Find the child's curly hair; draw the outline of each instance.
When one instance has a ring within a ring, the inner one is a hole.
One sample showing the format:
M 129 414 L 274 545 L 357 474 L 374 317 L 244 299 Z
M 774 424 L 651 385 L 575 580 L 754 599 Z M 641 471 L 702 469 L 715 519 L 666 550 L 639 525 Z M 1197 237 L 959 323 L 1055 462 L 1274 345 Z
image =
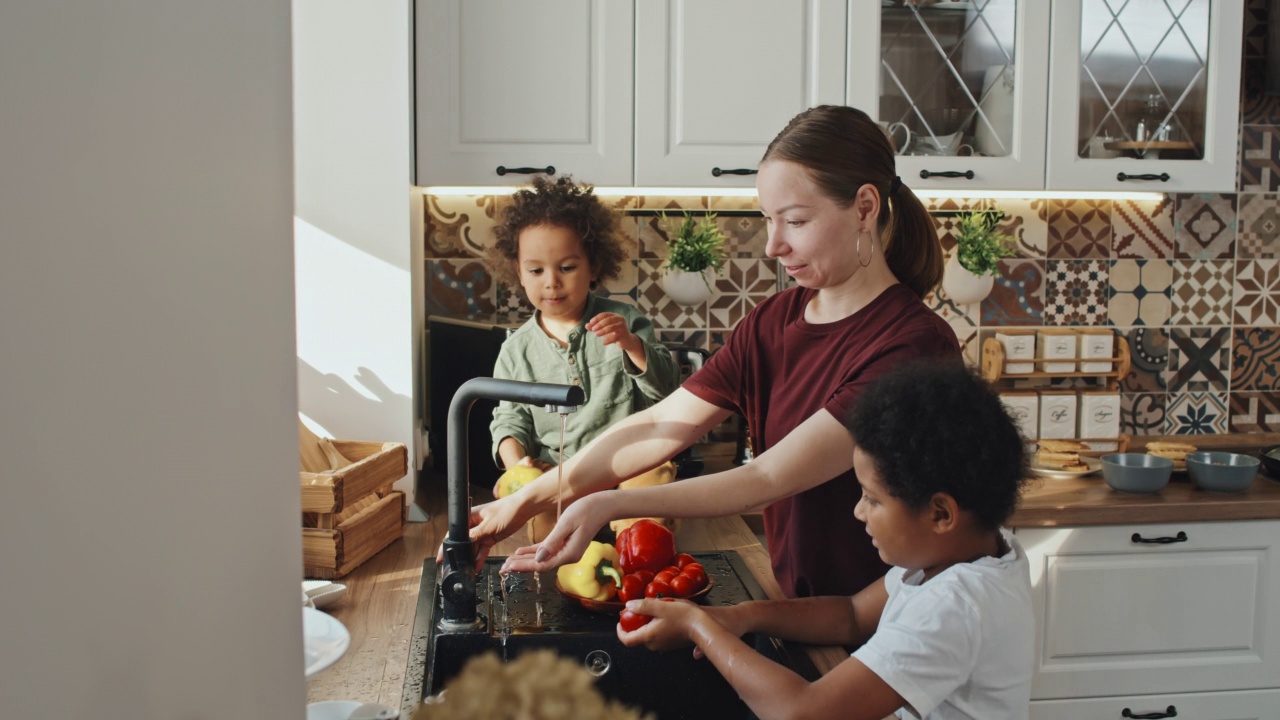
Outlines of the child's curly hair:
M 999 396 L 988 383 L 960 361 L 933 359 L 911 362 L 874 381 L 859 397 L 845 424 L 859 448 L 869 456 L 889 492 L 915 511 L 925 507 L 934 493 L 943 492 L 952 496 L 960 507 L 972 513 L 983 530 L 997 530 L 1013 512 L 1029 475 L 1024 442 Z
M 552 225 L 568 228 L 578 235 L 597 281 L 618 277 L 626 253 L 619 232 L 618 215 L 596 196 L 592 185 L 575 183 L 568 175 L 552 179 L 540 176 L 534 179 L 532 187 L 521 189 L 514 193 L 512 203 L 502 210 L 499 224 L 494 228 L 495 243 L 488 253 L 491 272 L 499 281 L 511 285 L 520 284 L 515 262 L 518 258 L 520 232 L 531 226 Z

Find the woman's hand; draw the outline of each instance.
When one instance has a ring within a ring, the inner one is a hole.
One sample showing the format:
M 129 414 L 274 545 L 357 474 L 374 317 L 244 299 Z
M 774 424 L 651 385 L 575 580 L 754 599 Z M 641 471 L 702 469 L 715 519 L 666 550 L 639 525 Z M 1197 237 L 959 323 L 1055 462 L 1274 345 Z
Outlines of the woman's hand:
M 517 497 L 513 495 L 492 502 L 473 507 L 469 518 L 470 534 L 473 544 L 477 570 L 479 570 L 495 544 L 511 535 L 524 526 L 528 518 Z M 437 562 L 443 562 L 443 543 L 438 550 L 436 558 Z
M 500 572 L 548 571 L 568 563 L 576 562 L 582 555 L 595 535 L 611 517 L 609 510 L 610 492 L 591 494 L 576 501 L 564 510 L 555 526 L 539 545 L 522 548 L 508 557 Z
M 631 612 L 652 617 L 648 623 L 630 632 L 625 631 L 619 623 L 616 636 L 626 646 L 644 645 L 648 650 L 663 651 L 688 645 L 692 640 L 697 622 L 713 622 L 703 608 L 687 600 L 675 600 L 646 599 L 629 601 L 625 608 Z

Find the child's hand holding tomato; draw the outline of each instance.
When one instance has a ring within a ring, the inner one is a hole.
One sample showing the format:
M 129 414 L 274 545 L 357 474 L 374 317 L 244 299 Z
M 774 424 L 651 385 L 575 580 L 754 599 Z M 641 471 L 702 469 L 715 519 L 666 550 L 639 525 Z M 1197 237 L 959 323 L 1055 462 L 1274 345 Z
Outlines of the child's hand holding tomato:
M 618 626 L 617 634 L 620 641 L 627 647 L 643 645 L 650 650 L 661 651 L 689 645 L 697 622 L 712 622 L 703 608 L 690 601 L 669 598 L 651 599 L 628 601 Z M 646 616 L 652 619 L 641 625 L 636 625 Z

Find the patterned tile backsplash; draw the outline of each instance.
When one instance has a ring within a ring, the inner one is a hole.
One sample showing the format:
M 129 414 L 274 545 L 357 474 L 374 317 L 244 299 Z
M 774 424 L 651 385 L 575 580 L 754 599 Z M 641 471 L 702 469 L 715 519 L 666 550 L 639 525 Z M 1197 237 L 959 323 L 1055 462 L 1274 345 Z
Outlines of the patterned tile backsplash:
M 955 331 L 970 362 L 977 363 L 981 341 L 1003 327 L 1107 327 L 1128 340 L 1133 369 L 1121 382 L 1122 431 L 1136 435 L 1280 431 L 1280 194 L 1280 99 L 1264 96 L 1255 81 L 1262 73 L 1245 72 L 1241 96 L 1242 119 L 1237 193 L 1167 195 L 1158 200 L 945 199 L 928 201 L 943 247 L 948 253 L 955 247 L 952 211 L 996 206 L 1007 214 L 1002 228 L 1017 239 L 1018 257 L 1004 260 L 992 293 L 978 305 L 956 305 L 939 288 L 925 300 Z M 623 229 L 632 243 L 623 275 L 599 288 L 600 293 L 638 306 L 652 318 L 661 341 L 715 350 L 723 345 L 736 323 L 759 302 L 788 284 L 765 253 L 766 229 L 761 217 L 748 215 L 719 216 L 716 221 L 728 239 L 728 261 L 708 302 L 688 308 L 671 301 L 659 287 L 666 232 L 658 217 L 625 213 L 630 210 L 756 210 L 755 198 L 626 196 L 605 198 L 623 213 Z M 495 283 L 478 256 L 491 241 L 491 231 L 506 195 L 428 197 L 425 206 L 426 301 L 428 314 L 514 313 L 526 317 L 531 310 L 519 289 Z M 1265 2 L 1250 0 L 1245 27 L 1245 68 L 1257 67 L 1265 53 Z M 1086 386 L 1093 380 L 1056 381 L 1063 386 Z

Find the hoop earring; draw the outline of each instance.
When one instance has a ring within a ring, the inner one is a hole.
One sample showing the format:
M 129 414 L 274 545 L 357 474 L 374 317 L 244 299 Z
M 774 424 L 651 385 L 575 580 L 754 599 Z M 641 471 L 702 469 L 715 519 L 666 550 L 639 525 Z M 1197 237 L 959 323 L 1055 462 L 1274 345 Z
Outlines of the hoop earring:
M 862 260 L 861 245 L 863 234 L 871 238 L 871 234 L 865 230 L 860 230 L 855 246 L 855 253 L 860 266 L 864 268 L 869 266 L 874 256 L 874 238 L 871 239 L 870 246 L 870 251 L 865 262 Z

